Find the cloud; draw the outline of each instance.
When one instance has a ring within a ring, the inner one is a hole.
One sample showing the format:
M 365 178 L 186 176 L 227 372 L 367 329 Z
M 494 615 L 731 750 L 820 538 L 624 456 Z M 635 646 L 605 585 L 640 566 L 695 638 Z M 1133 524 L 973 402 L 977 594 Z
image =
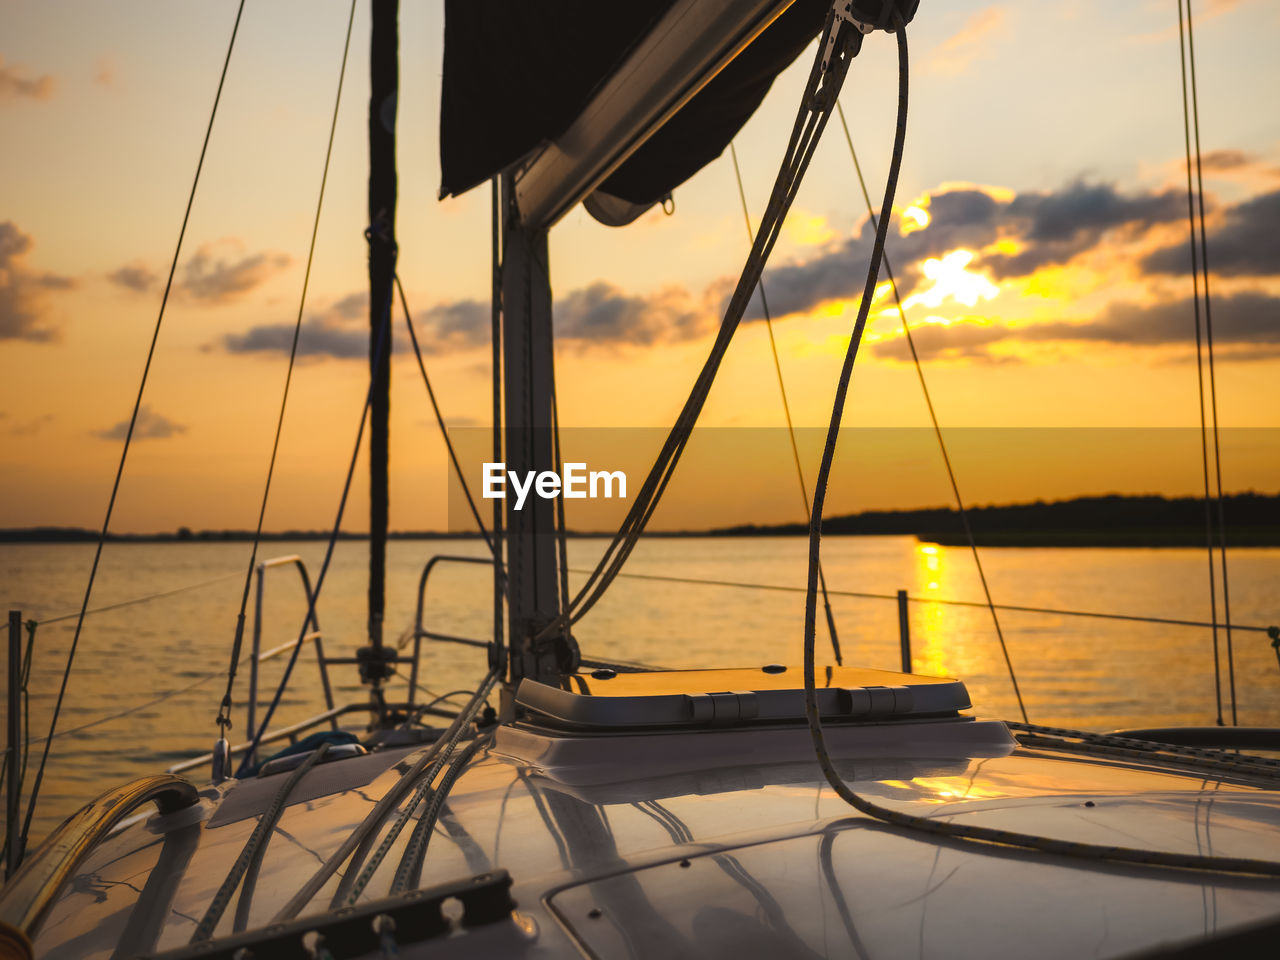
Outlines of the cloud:
M 1185 217 L 1185 200 L 1175 191 L 1123 193 L 1114 184 L 1074 181 L 1057 190 L 1011 193 L 970 185 L 946 187 L 924 197 L 930 224 L 901 237 L 891 230 L 886 249 L 903 297 L 910 296 L 925 278 L 920 267 L 926 259 L 943 257 L 960 248 L 981 252 L 972 262 L 971 271 L 988 273 L 997 280 L 1026 276 L 1046 266 L 1061 265 L 1100 245 L 1114 231 L 1138 237 L 1153 227 Z M 764 284 L 774 317 L 803 313 L 827 301 L 860 298 L 874 239 L 874 229 L 867 218 L 854 236 L 810 259 L 766 268 Z M 758 298 L 748 313 L 747 320 L 761 318 Z M 989 249 L 1002 240 L 1013 253 Z
M 939 73 L 956 74 L 964 71 L 981 51 L 982 43 L 1001 31 L 1006 21 L 1006 12 L 1002 7 L 990 6 L 976 12 L 969 17 L 959 31 L 952 34 L 932 51 L 928 59 L 929 69 Z
M 140 293 L 149 291 L 158 279 L 157 275 L 144 263 L 140 261 L 135 261 L 121 267 L 107 275 L 107 279 L 112 283 L 131 291 Z
M 1088 341 L 1141 346 L 1177 344 L 1192 345 L 1194 336 L 1194 313 L 1191 298 L 1142 305 L 1126 302 L 1112 303 L 1097 319 L 1081 324 L 1064 322 L 1030 325 L 1020 329 L 1023 339 Z M 1212 299 L 1213 331 L 1215 345 L 1280 345 L 1280 297 L 1260 292 L 1243 292 L 1228 296 L 1217 296 Z
M 947 325 L 928 323 L 912 328 L 913 338 L 921 360 L 975 359 L 985 361 L 1014 361 L 1015 354 L 990 354 L 989 347 L 999 342 L 1044 343 L 1050 342 L 1107 344 L 1124 347 L 1183 347 L 1190 357 L 1194 343 L 1194 316 L 1191 298 L 1143 304 L 1121 301 L 1108 305 L 1097 317 L 1083 322 L 1061 321 L 1013 326 L 958 321 Z M 1280 355 L 1280 296 L 1254 291 L 1213 298 L 1214 341 L 1221 359 L 1237 361 L 1270 358 Z M 905 337 L 900 336 L 874 344 L 876 356 L 907 363 L 912 359 Z
M 232 301 L 246 294 L 284 269 L 292 262 L 286 253 L 262 252 L 228 260 L 220 256 L 218 250 L 239 247 L 234 241 L 222 241 L 202 245 L 183 267 L 182 278 L 179 289 L 193 299 L 209 304 L 219 304 Z
M 44 427 L 55 419 L 55 415 L 51 413 L 46 413 L 29 420 L 12 424 L 6 432 L 15 436 L 33 436 L 42 431 Z M 7 414 L 0 413 L 0 418 L 7 419 Z
M 912 340 L 921 361 L 970 359 L 985 362 L 1007 362 L 1016 359 L 1011 357 L 998 357 L 989 353 L 987 347 L 993 343 L 1006 339 L 1010 334 L 1009 327 L 960 323 L 944 324 L 926 323 L 912 329 Z M 904 335 L 874 344 L 873 349 L 877 356 L 906 363 L 912 361 L 909 343 Z
M 143 405 L 139 410 L 132 437 L 134 441 L 146 439 L 162 439 L 185 433 L 187 428 L 170 420 L 162 415 L 154 412 L 149 406 Z M 126 419 L 109 428 L 91 432 L 91 435 L 104 440 L 123 441 L 127 435 L 130 421 Z
M 557 339 L 575 341 L 581 345 L 622 342 L 643 345 L 692 339 L 708 331 L 717 318 L 712 315 L 708 303 L 698 301 L 682 288 L 669 287 L 648 296 L 629 295 L 608 283 L 596 282 L 583 289 L 574 291 L 554 303 L 553 314 Z
M 31 237 L 23 232 L 11 221 L 0 222 L 0 339 L 20 339 L 32 341 L 49 341 L 55 339 L 56 331 L 41 322 L 43 302 L 46 292 L 69 289 L 74 286 L 74 281 L 69 277 L 29 270 L 22 261 L 33 245 Z
M 1207 259 L 1211 272 L 1226 276 L 1242 276 L 1265 277 L 1280 274 L 1280 231 L 1276 228 L 1280 220 L 1280 190 L 1248 199 L 1226 209 L 1217 225 L 1208 232 Z M 1142 265 L 1148 272 L 1181 275 L 1189 273 L 1191 268 L 1189 245 L 1185 242 L 1157 250 L 1143 260 Z
M 0 102 L 12 99 L 24 98 L 38 100 L 48 100 L 53 94 L 56 87 L 55 78 L 51 75 L 31 76 L 21 65 L 6 65 L 2 56 L 0 56 Z

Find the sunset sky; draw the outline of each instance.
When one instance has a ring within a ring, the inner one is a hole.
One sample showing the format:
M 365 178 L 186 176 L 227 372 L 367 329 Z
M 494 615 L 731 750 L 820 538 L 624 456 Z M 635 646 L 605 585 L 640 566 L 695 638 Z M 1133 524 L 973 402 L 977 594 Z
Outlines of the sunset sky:
M 1197 406 L 1175 0 L 1014 4 L 924 0 L 912 29 L 911 120 L 889 247 L 940 419 L 956 440 L 961 487 L 972 502 L 1110 492 L 1196 493 L 1200 477 Z M 0 527 L 100 524 L 235 14 L 235 2 L 8 2 L 0 21 Z M 349 7 L 345 0 L 247 3 L 112 527 L 119 531 L 252 527 L 256 517 L 302 278 Z M 728 152 L 676 191 L 674 216 L 655 210 L 627 229 L 604 228 L 576 209 L 551 234 L 561 423 L 572 428 L 665 428 L 684 401 L 748 246 Z M 1280 6 L 1260 0 L 1201 0 L 1194 5 L 1221 423 L 1236 430 L 1224 451 L 1224 487 L 1280 491 L 1280 58 Z M 266 527 L 320 529 L 331 521 L 366 391 L 365 217 L 368 3 L 360 0 L 300 350 Z M 447 417 L 458 429 L 489 424 L 489 190 L 436 202 L 442 3 L 401 1 L 399 266 Z M 830 126 L 765 274 L 793 416 L 805 428 L 824 427 L 865 274 L 871 232 L 841 129 Z M 692 446 L 681 493 L 655 518 L 658 527 L 800 519 L 766 329 L 753 310 L 731 349 L 702 419 L 709 427 L 762 428 L 758 462 L 732 467 Z M 446 523 L 446 462 L 411 352 L 399 341 L 393 363 L 392 528 L 439 529 Z M 929 421 L 888 297 L 876 301 L 844 421 L 855 427 L 918 428 Z M 939 459 L 887 456 L 885 443 L 848 443 L 836 468 L 829 512 L 948 502 Z M 883 34 L 868 37 L 841 96 L 874 197 L 883 190 L 896 96 L 895 44 Z M 812 54 L 784 73 L 736 142 L 754 219 L 764 207 Z M 1154 444 L 1051 439 L 1062 428 L 1179 428 Z M 1026 428 L 1001 452 L 979 428 Z M 717 467 L 752 496 L 714 496 Z M 365 529 L 365 486 L 358 485 L 347 528 Z M 804 466 L 816 473 L 817 439 Z

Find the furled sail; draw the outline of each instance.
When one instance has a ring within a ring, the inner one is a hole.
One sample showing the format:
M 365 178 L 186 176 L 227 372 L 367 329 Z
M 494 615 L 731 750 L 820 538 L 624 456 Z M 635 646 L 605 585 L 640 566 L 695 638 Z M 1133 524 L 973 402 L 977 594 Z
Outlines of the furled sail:
M 559 0 L 532 5 L 500 0 L 446 0 L 441 122 L 441 196 L 460 195 L 565 132 L 593 95 L 672 6 L 675 0 L 645 0 L 603 5 L 585 0 Z M 721 153 L 762 101 L 776 75 L 788 66 L 820 30 L 830 7 L 829 0 L 797 0 L 598 185 L 594 214 L 603 207 L 644 209 L 663 198 Z

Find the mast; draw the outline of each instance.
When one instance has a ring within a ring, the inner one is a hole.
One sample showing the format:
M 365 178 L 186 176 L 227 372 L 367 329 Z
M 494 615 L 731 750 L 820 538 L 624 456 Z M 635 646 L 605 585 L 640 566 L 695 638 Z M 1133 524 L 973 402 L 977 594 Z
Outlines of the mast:
M 388 484 L 391 320 L 393 289 L 396 266 L 395 216 L 397 192 L 395 133 L 398 83 L 398 0 L 373 0 L 370 67 L 371 85 L 368 128 L 370 169 L 368 189 L 368 222 L 370 302 L 370 372 L 372 384 L 370 406 L 370 562 L 368 596 L 369 646 L 360 651 L 362 680 L 371 683 L 378 699 L 380 681 L 390 673 L 389 658 L 383 646 L 383 626 L 385 607 L 385 569 L 388 520 Z
M 552 445 L 552 401 L 554 381 L 551 290 L 548 257 L 547 228 L 522 224 L 516 205 L 512 178 L 506 173 L 501 177 L 502 231 L 502 355 L 506 469 L 519 472 L 556 470 Z M 514 497 L 506 499 L 506 521 L 510 692 L 524 676 L 555 684 L 564 670 L 572 670 L 576 657 L 559 636 L 535 645 L 534 636 L 560 613 L 557 542 L 553 501 L 533 496 L 517 511 Z

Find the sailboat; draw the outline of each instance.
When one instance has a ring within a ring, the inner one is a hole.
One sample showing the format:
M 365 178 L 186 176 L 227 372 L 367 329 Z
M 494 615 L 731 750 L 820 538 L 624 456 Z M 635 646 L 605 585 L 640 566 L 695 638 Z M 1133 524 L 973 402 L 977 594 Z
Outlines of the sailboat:
M 248 742 L 234 746 L 223 735 L 200 761 L 118 787 L 88 804 L 26 856 L 0 893 L 0 956 L 58 958 L 631 957 L 1190 957 L 1271 955 L 1280 926 L 1280 761 L 1238 753 L 1244 733 L 1216 729 L 1161 741 L 977 719 L 963 680 L 814 663 L 822 494 L 833 445 L 829 441 L 814 506 L 804 662 L 673 672 L 584 656 L 570 629 L 620 571 L 671 475 L 727 346 L 862 39 L 894 35 L 904 63 L 915 1 L 662 0 L 610 8 L 565 1 L 562 20 L 528 6 L 449 2 L 446 13 L 443 194 L 497 180 L 496 367 L 502 368 L 501 432 L 494 458 L 521 475 L 558 471 L 547 231 L 579 202 L 605 223 L 624 226 L 721 151 L 761 100 L 773 76 L 818 37 L 818 50 L 782 171 L 711 358 L 619 533 L 583 590 L 568 596 L 561 521 L 550 500 L 494 504 L 495 638 L 483 642 L 490 668 L 444 726 L 440 702 L 390 701 L 387 681 L 400 669 L 416 679 L 422 640 L 450 640 L 417 629 L 411 656 L 384 641 L 380 553 L 385 547 L 385 421 L 378 412 L 388 376 L 387 327 L 396 290 L 394 212 L 395 2 L 375 0 L 370 142 L 371 411 L 375 460 L 369 643 L 354 657 L 324 659 L 357 667 L 372 696 L 278 731 L 254 721 Z M 373 718 L 368 730 L 343 731 L 337 721 L 358 711 Z M 317 586 L 292 653 L 295 659 L 315 615 Z M 559 87 L 553 103 L 525 74 Z M 877 279 L 879 248 L 868 271 L 867 304 Z M 900 163 L 905 116 L 900 115 L 893 169 Z M 564 61 L 566 36 L 583 55 Z

